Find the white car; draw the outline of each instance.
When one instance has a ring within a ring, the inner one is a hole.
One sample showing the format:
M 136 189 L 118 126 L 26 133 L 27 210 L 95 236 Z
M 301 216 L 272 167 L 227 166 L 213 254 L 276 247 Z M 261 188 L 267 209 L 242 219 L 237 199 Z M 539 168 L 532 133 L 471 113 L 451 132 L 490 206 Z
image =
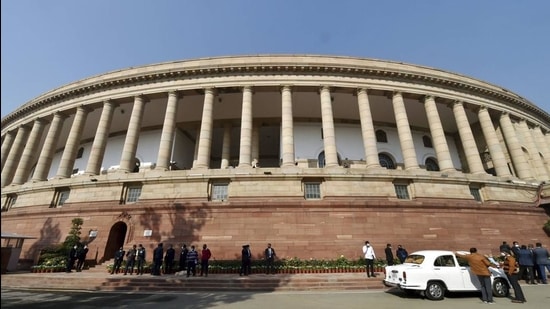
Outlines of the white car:
M 442 300 L 447 292 L 465 292 L 480 291 L 481 286 L 476 275 L 471 272 L 467 261 L 459 256 L 455 255 L 454 251 L 436 250 L 426 250 L 415 252 L 409 255 L 403 264 L 385 267 L 385 277 L 383 281 L 386 286 L 391 287 L 397 287 L 406 292 L 418 292 L 423 293 L 425 297 L 431 300 Z M 510 286 L 506 276 L 503 270 L 497 267 L 490 267 L 493 296 L 504 297 L 508 296 Z

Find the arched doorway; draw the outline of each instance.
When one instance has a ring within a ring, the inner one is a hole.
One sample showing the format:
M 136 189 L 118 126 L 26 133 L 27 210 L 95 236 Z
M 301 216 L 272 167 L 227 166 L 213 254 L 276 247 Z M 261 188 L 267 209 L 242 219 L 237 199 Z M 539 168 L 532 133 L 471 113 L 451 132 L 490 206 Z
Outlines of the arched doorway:
M 106 244 L 104 254 L 102 261 L 106 261 L 114 258 L 114 254 L 120 247 L 124 246 L 126 235 L 128 228 L 126 222 L 116 222 L 112 227 L 109 233 L 109 237 Z

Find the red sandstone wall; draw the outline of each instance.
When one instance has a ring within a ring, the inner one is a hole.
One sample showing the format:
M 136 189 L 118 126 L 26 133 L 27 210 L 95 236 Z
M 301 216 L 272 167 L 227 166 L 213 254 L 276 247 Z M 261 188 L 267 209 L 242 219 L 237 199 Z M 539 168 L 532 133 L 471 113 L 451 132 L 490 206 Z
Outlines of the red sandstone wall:
M 296 257 L 301 258 L 335 259 L 342 255 L 349 259 L 361 258 L 361 248 L 365 240 L 370 240 L 379 258 L 383 258 L 386 243 L 393 243 L 394 250 L 400 243 L 410 252 L 422 249 L 439 249 L 466 250 L 474 245 L 482 253 L 497 254 L 498 246 L 505 240 L 509 242 L 518 241 L 522 244 L 541 242 L 546 246 L 550 246 L 550 240 L 541 227 L 549 218 L 542 208 L 524 205 L 486 205 L 464 201 L 431 201 L 398 202 L 366 201 L 270 202 L 263 201 L 251 202 L 212 203 L 186 202 L 169 204 L 165 201 L 140 202 L 132 205 L 114 205 L 97 203 L 85 205 L 68 205 L 58 209 L 46 209 L 42 207 L 27 208 L 23 211 L 11 210 L 2 214 L 2 231 L 34 236 L 36 240 L 25 240 L 21 259 L 35 259 L 40 249 L 50 244 L 62 242 L 69 231 L 72 219 L 78 217 L 83 218 L 82 239 L 86 241 L 89 230 L 98 230 L 98 237 L 89 243 L 90 250 L 88 258 L 102 260 L 110 231 L 114 224 L 121 221 L 128 225 L 124 247 L 141 243 L 150 250 L 147 259 L 151 259 L 152 250 L 159 241 L 179 248 L 182 242 L 199 246 L 207 242 L 215 259 L 239 259 L 242 244 L 249 243 L 255 257 L 259 259 L 267 243 L 272 243 L 280 258 Z M 144 229 L 154 230 L 152 237 L 143 237 Z

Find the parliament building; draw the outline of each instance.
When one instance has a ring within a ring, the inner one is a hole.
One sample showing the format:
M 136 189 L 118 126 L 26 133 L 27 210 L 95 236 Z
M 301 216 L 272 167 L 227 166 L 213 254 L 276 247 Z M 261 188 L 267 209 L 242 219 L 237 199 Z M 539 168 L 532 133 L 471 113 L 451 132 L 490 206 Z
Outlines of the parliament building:
M 22 247 L 21 260 L 34 261 L 42 248 L 65 241 L 74 218 L 83 218 L 81 239 L 91 248 L 88 256 L 100 263 L 112 259 L 117 248 L 143 244 L 148 250 L 147 261 L 159 242 L 179 248 L 182 243 L 199 247 L 207 243 L 216 260 L 239 259 L 242 244 L 250 244 L 254 258 L 260 258 L 268 242 L 272 244 L 280 258 L 321 259 L 360 259 L 362 244 L 368 239 L 381 259 L 386 244 L 403 245 L 409 252 L 422 249 L 466 250 L 474 245 L 482 253 L 497 253 L 501 241 L 550 244 L 543 227 L 550 217 L 550 114 L 514 92 L 468 76 L 429 67 L 383 60 L 319 55 L 254 55 L 207 58 L 161 63 L 108 72 L 56 88 L 24 104 L 1 119 L 1 232 L 29 236 Z

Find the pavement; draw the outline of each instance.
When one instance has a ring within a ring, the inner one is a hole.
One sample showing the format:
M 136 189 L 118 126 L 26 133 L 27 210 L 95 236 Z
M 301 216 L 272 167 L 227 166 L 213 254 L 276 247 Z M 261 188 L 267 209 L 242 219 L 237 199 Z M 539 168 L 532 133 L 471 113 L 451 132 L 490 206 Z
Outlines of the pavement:
M 290 290 L 257 291 L 253 289 L 238 291 L 226 291 L 223 287 L 224 282 L 259 282 L 267 280 L 290 283 L 293 279 L 281 274 L 272 276 L 262 275 L 253 275 L 247 278 L 243 278 L 236 275 L 212 275 L 207 278 L 218 285 L 207 291 L 194 291 L 159 289 L 157 285 L 161 285 L 165 281 L 175 284 L 182 282 L 192 284 L 206 282 L 206 278 L 166 275 L 158 277 L 149 275 L 137 276 L 110 275 L 105 271 L 85 271 L 78 273 L 59 273 L 37 274 L 27 272 L 4 274 L 1 279 L 2 308 L 32 309 L 39 308 L 87 309 L 92 308 L 180 308 L 197 309 L 201 308 L 278 309 L 310 308 L 321 309 L 350 309 L 371 307 L 376 309 L 395 308 L 420 309 L 431 308 L 462 309 L 484 308 L 488 305 L 481 303 L 478 293 L 456 293 L 447 295 L 443 301 L 431 301 L 416 295 L 409 295 L 397 289 L 379 288 L 349 289 L 336 290 L 332 288 L 328 289 Z M 495 298 L 495 308 L 547 308 L 550 301 L 550 292 L 549 285 L 521 285 L 528 302 L 523 304 L 515 304 L 506 298 Z M 292 277 L 307 281 L 314 286 L 319 286 L 318 282 L 353 281 L 360 277 L 366 281 L 370 280 L 359 273 L 291 275 Z M 97 290 L 97 284 L 105 284 L 106 282 L 127 284 L 128 282 L 147 283 L 147 289 L 136 291 L 117 290 L 111 291 Z M 63 282 L 62 289 L 44 282 Z M 368 281 L 381 283 L 381 276 Z M 20 282 L 18 287 L 11 286 L 15 282 Z M 80 287 L 89 286 L 85 289 Z

